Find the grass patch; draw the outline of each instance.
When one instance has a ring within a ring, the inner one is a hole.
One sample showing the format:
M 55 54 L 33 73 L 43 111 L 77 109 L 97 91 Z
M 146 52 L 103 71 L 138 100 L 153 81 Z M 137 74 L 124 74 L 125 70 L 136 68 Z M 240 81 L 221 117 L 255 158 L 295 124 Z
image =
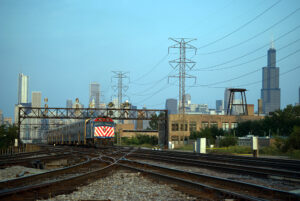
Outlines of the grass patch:
M 207 151 L 208 153 L 221 154 L 252 154 L 252 150 L 251 147 L 245 146 L 228 146 L 230 147 L 213 148 L 208 148 Z
M 193 151 L 193 145 L 192 144 L 189 144 L 185 145 L 175 148 L 175 150 L 189 151 Z
M 290 158 L 295 159 L 300 159 L 300 150 L 291 150 L 287 152 L 287 154 Z

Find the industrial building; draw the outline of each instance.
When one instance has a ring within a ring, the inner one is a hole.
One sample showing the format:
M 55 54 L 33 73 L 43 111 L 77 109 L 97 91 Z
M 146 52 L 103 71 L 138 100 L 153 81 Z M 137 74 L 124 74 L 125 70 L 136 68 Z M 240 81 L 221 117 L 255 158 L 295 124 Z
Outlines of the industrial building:
M 217 115 L 195 114 L 185 114 L 184 116 L 181 114 L 174 114 L 169 115 L 168 127 L 169 135 L 169 141 L 173 141 L 182 142 L 190 136 L 190 131 L 199 131 L 207 127 L 211 127 L 215 126 L 224 130 L 229 130 L 237 127 L 237 123 L 250 120 L 259 120 L 265 117 L 259 116 L 254 116 L 254 105 L 248 105 L 248 115 L 239 115 L 235 116 L 231 115 Z

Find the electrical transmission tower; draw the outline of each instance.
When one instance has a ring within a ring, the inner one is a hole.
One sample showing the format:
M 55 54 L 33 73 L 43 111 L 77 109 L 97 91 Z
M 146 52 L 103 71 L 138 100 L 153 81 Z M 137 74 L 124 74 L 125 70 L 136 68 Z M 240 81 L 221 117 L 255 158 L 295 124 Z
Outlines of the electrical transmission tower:
M 186 49 L 190 49 L 194 50 L 196 55 L 197 48 L 189 44 L 192 40 L 193 41 L 197 39 L 180 38 L 176 39 L 172 38 L 168 38 L 173 41 L 177 43 L 173 45 L 168 48 L 168 53 L 170 52 L 170 48 L 178 48 L 180 51 L 180 57 L 174 60 L 169 61 L 169 63 L 172 67 L 174 69 L 178 69 L 179 73 L 178 74 L 173 76 L 168 76 L 171 77 L 179 78 L 179 113 L 181 114 L 185 114 L 185 82 L 186 78 L 194 78 L 196 82 L 196 77 L 191 75 L 188 75 L 186 72 L 187 68 L 190 70 L 195 66 L 196 62 L 186 58 Z
M 112 88 L 113 86 L 114 91 L 117 91 L 118 104 L 118 108 L 121 108 L 121 104 L 123 103 L 123 97 L 126 97 L 126 94 L 125 94 L 128 89 L 128 85 L 125 84 L 124 79 L 128 79 L 129 81 L 129 73 L 127 72 L 117 71 L 113 71 L 111 72 L 115 74 L 112 77 L 112 79 L 117 79 L 117 85 L 113 85 Z

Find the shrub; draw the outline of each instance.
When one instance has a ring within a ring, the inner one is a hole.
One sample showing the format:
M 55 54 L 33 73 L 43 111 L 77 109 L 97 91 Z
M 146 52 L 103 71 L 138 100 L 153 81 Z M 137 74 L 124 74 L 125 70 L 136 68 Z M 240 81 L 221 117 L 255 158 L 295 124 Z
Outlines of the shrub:
M 224 147 L 235 146 L 237 143 L 237 138 L 231 135 L 227 135 L 229 136 L 225 136 L 225 138 L 221 139 L 220 142 L 220 147 Z
M 293 131 L 289 137 L 286 143 L 286 147 L 285 148 L 286 150 L 293 149 L 298 149 L 299 151 L 300 147 L 300 127 L 296 126 L 293 129 Z
M 126 144 L 127 145 L 140 145 L 144 144 L 157 145 L 158 143 L 158 138 L 155 136 L 142 135 L 138 135 L 135 137 L 130 138 L 126 137 L 122 137 L 122 143 Z

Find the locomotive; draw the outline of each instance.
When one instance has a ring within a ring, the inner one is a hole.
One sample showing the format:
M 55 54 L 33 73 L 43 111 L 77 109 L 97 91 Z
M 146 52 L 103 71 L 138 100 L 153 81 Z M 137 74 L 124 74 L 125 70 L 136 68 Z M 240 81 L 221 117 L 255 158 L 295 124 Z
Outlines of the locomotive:
M 95 146 L 108 145 L 113 145 L 113 141 L 115 136 L 114 128 L 115 130 L 115 123 L 111 118 L 107 117 L 100 117 L 98 118 L 92 119 L 80 120 L 76 122 L 52 129 L 46 132 L 47 140 L 48 144 L 70 144 Z

